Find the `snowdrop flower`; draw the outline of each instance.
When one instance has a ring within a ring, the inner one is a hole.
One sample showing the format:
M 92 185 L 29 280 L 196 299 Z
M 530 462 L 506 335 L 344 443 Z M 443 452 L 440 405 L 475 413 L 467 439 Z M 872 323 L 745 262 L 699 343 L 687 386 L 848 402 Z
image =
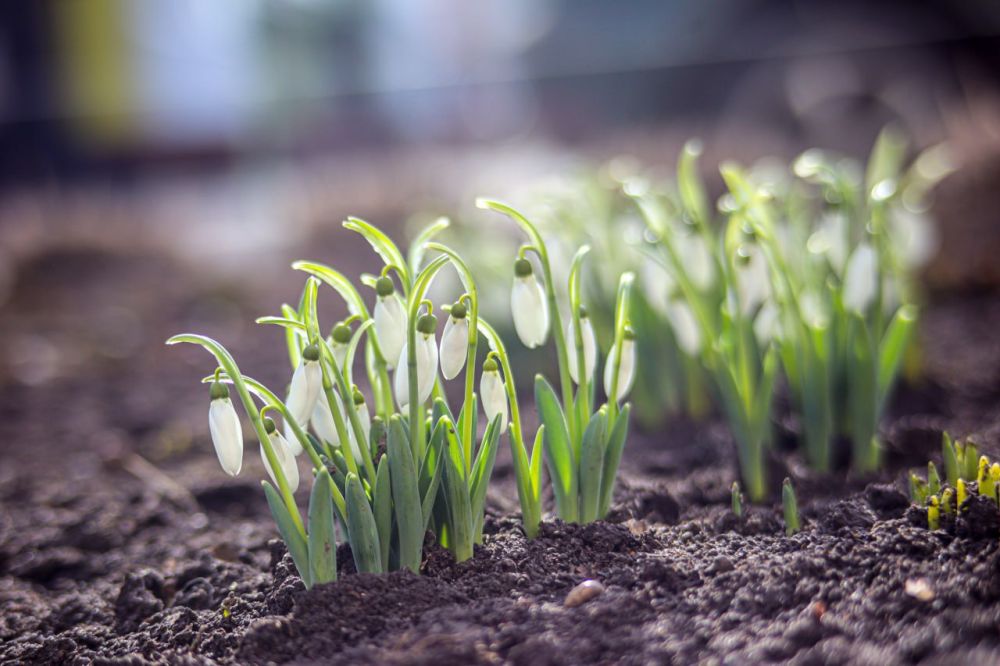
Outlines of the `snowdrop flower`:
M 417 347 L 416 351 L 418 392 L 417 399 L 419 403 L 425 402 L 430 395 L 436 380 L 438 364 L 438 350 L 434 335 L 438 319 L 433 314 L 425 314 L 419 318 L 417 324 L 416 339 Z M 406 408 L 409 404 L 408 345 L 404 343 L 398 358 L 394 379 L 394 390 L 397 402 L 401 410 Z
M 847 309 L 862 313 L 868 308 L 875 296 L 878 280 L 878 259 L 874 249 L 867 243 L 863 242 L 856 247 L 849 260 L 845 271 L 843 287 L 843 303 Z
M 276 458 L 281 466 L 284 475 L 290 489 L 293 493 L 297 490 L 299 483 L 299 472 L 296 460 L 289 443 L 281 433 L 277 431 L 273 420 L 266 418 L 263 423 Z M 262 444 L 260 444 L 260 452 L 265 468 L 273 483 L 277 486 L 277 481 Z
M 241 471 L 243 450 L 243 436 L 240 422 L 229 395 L 229 391 L 225 384 L 217 381 L 211 384 L 210 393 L 211 402 L 209 413 L 209 424 L 212 441 L 221 466 L 225 472 L 231 476 L 236 476 Z
M 681 234 L 677 238 L 678 252 L 684 259 L 687 273 L 695 287 L 702 291 L 711 288 L 715 281 L 715 263 L 710 250 L 703 237 L 696 233 Z
M 753 323 L 753 329 L 758 344 L 762 349 L 778 336 L 780 321 L 780 312 L 778 308 L 772 300 L 767 300 L 758 312 Z
M 595 367 L 597 347 L 593 327 L 585 308 L 580 306 L 580 327 L 581 331 L 585 371 L 587 379 L 592 378 Z M 572 319 L 568 322 L 566 338 L 569 373 L 573 381 L 578 384 L 580 383 L 578 368 L 577 345 L 575 328 Z
M 534 348 L 544 344 L 548 334 L 549 324 L 549 313 L 544 290 L 534 275 L 531 262 L 523 257 L 515 260 L 515 278 L 511 294 L 511 307 L 515 329 L 522 343 L 529 348 Z
M 683 299 L 673 299 L 667 304 L 666 315 L 674 332 L 679 348 L 686 354 L 693 357 L 697 355 L 701 347 L 701 333 L 699 325 L 690 306 Z
M 296 422 L 303 425 L 308 424 L 321 391 L 322 385 L 321 369 L 319 365 L 319 348 L 315 345 L 309 345 L 302 351 L 302 361 L 295 371 L 292 378 L 286 405 L 289 411 Z M 302 454 L 302 447 L 297 438 L 293 438 L 291 446 L 294 455 Z
M 891 234 L 895 245 L 898 249 L 899 256 L 906 268 L 914 269 L 924 265 L 933 257 L 938 248 L 939 240 L 933 222 L 926 214 L 915 212 L 901 206 L 891 208 L 890 215 Z
M 666 306 L 675 287 L 675 282 L 672 275 L 668 272 L 666 268 L 656 261 L 647 257 L 640 268 L 641 274 L 641 284 L 645 291 L 645 295 L 649 304 L 657 313 L 666 316 Z
M 500 433 L 505 432 L 508 425 L 507 398 L 504 383 L 498 370 L 498 364 L 494 358 L 488 357 L 484 363 L 480 383 L 480 391 L 483 407 L 487 418 L 491 423 L 497 414 L 501 414 L 500 427 Z
M 452 379 L 460 373 L 465 364 L 468 350 L 469 324 L 466 307 L 462 302 L 457 302 L 451 306 L 449 318 L 445 325 L 440 344 L 440 357 L 441 373 L 446 380 Z
M 376 281 L 376 292 L 378 297 L 373 316 L 375 329 L 382 352 L 387 365 L 390 370 L 394 368 L 394 362 L 398 359 L 406 341 L 407 323 L 407 315 L 403 304 L 396 292 L 391 278 L 384 276 Z
M 770 278 L 766 263 L 766 259 L 756 245 L 743 244 L 737 251 L 735 271 L 740 311 L 745 315 L 752 313 L 754 309 L 768 298 L 771 292 Z
M 368 446 L 369 444 L 371 427 L 371 417 L 363 394 L 355 388 L 353 395 L 353 399 L 356 411 L 359 419 L 364 440 L 363 445 Z M 352 426 L 350 428 L 350 445 L 356 461 L 359 461 L 363 459 L 361 450 Z
M 329 402 L 324 394 L 317 401 L 312 414 L 310 422 L 315 433 L 320 439 L 333 445 L 337 444 L 339 439 L 333 414 L 331 410 Z M 342 416 L 344 411 L 341 399 L 337 392 L 333 391 L 334 398 L 338 410 Z M 286 430 L 286 438 L 288 434 Z
M 620 401 L 627 395 L 634 381 L 634 375 L 636 356 L 634 338 L 634 334 L 630 328 L 626 328 L 623 342 L 620 348 L 616 345 L 612 349 L 605 367 L 604 376 L 604 387 L 606 395 L 611 396 L 615 362 L 620 353 L 619 375 L 616 401 Z
M 345 322 L 339 322 L 333 329 L 331 333 L 331 349 L 335 360 L 338 366 L 342 367 L 346 358 L 348 348 L 352 335 L 350 327 Z

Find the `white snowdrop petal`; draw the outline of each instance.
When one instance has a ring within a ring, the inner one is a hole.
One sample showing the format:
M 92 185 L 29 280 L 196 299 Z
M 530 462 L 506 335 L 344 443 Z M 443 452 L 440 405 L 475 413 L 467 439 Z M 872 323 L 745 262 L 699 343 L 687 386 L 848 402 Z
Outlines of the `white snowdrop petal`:
M 320 393 L 322 386 L 321 370 L 317 361 L 304 361 L 296 369 L 292 378 L 286 405 L 292 415 L 299 424 L 307 424 Z
M 440 357 L 441 373 L 446 380 L 451 380 L 459 374 L 465 365 L 467 355 L 469 328 L 468 318 L 464 317 L 457 320 L 450 316 L 445 325 L 440 344 Z
M 580 321 L 581 332 L 583 344 L 584 362 L 587 379 L 592 378 L 596 363 L 596 340 L 592 324 L 589 317 L 583 317 Z M 572 321 L 568 322 L 566 335 L 569 370 L 571 378 L 575 383 L 579 384 L 578 371 L 578 363 L 575 328 Z
M 753 327 L 755 336 L 760 347 L 765 347 L 778 336 L 779 330 L 779 311 L 774 302 L 769 300 L 762 306 L 753 322 Z
M 709 289 L 715 282 L 715 264 L 711 253 L 702 236 L 695 234 L 689 234 L 680 238 L 680 256 L 684 257 L 687 272 L 692 282 L 696 288 L 703 291 Z
M 399 358 L 400 352 L 406 341 L 407 329 L 407 316 L 402 303 L 397 294 L 393 293 L 392 295 L 378 298 L 373 314 L 374 324 L 380 346 L 389 369 L 393 369 L 395 361 Z
M 770 277 L 767 268 L 765 259 L 758 248 L 753 248 L 746 264 L 737 264 L 736 268 L 737 288 L 741 313 L 745 315 L 752 313 L 754 309 L 769 297 L 771 292 Z
M 646 298 L 650 306 L 657 312 L 666 315 L 666 305 L 675 286 L 674 279 L 664 267 L 652 259 L 646 258 L 641 267 L 641 283 L 644 289 Z
M 866 310 L 874 298 L 876 292 L 878 276 L 877 271 L 877 256 L 874 249 L 868 243 L 862 243 L 856 247 L 849 260 L 845 271 L 843 287 L 843 301 L 846 308 L 860 313 Z
M 497 370 L 483 372 L 480 381 L 480 393 L 483 406 L 487 419 L 491 422 L 497 414 L 501 414 L 501 433 L 505 432 L 508 425 L 507 398 L 504 384 Z
M 297 490 L 300 479 L 297 461 L 291 450 L 289 442 L 276 430 L 269 435 L 271 446 L 292 492 Z M 266 470 L 273 483 L 277 486 L 277 481 L 262 444 L 260 450 L 261 457 Z
M 339 439 L 333 414 L 328 401 L 325 395 L 321 395 L 317 401 L 312 414 L 311 423 L 314 432 L 321 440 L 329 443 L 335 446 L 339 441 Z M 339 410 L 343 415 L 343 408 L 342 403 L 338 394 L 334 391 L 334 398 Z M 295 448 L 293 444 L 293 452 Z M 297 451 L 294 455 L 298 455 Z
M 628 393 L 634 381 L 635 359 L 635 349 L 634 340 L 626 339 L 622 343 L 617 396 L 616 401 L 621 401 Z M 615 358 L 617 351 L 617 346 L 609 356 L 604 373 L 604 386 L 606 395 L 610 397 L 611 393 Z
M 238 475 L 242 466 L 243 444 L 243 435 L 239 419 L 230 398 L 218 398 L 210 402 L 209 419 L 210 432 L 214 447 L 221 466 L 225 472 L 231 476 Z
M 434 336 L 417 333 L 417 367 L 418 401 L 422 403 L 429 397 L 434 385 L 437 376 L 438 352 Z M 405 342 L 399 356 L 394 378 L 394 391 L 397 402 L 401 410 L 406 408 L 409 403 L 408 360 L 408 347 Z
M 699 353 L 701 346 L 701 333 L 700 328 L 692 310 L 686 302 L 681 300 L 674 300 L 667 305 L 667 316 L 675 335 L 678 345 L 683 352 L 689 356 L 694 356 Z
M 544 290 L 533 274 L 528 276 L 515 278 L 511 294 L 511 306 L 513 319 L 516 331 L 523 344 L 529 348 L 534 348 L 544 344 L 549 328 L 549 315 Z

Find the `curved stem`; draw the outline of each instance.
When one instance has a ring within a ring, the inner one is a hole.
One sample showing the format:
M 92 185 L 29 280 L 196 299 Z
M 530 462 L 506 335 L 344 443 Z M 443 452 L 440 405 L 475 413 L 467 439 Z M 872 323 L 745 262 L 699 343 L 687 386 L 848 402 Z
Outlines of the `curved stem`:
M 580 272 L 583 260 L 590 250 L 590 245 L 584 245 L 577 252 L 572 261 L 569 277 L 568 289 L 569 293 L 571 324 L 574 332 L 577 372 L 579 382 L 576 402 L 577 406 L 577 417 L 581 432 L 588 420 L 592 408 L 589 387 L 590 378 L 586 372 L 586 361 L 580 313 L 581 303 L 581 285 Z
M 166 344 L 190 343 L 202 346 L 214 355 L 218 363 L 230 377 L 249 417 L 277 481 L 279 491 L 296 527 L 304 538 L 306 534 L 300 513 L 280 463 L 274 451 L 269 438 L 263 426 L 263 422 L 235 360 L 225 347 L 213 339 L 206 336 L 195 334 L 180 334 L 167 339 Z
M 523 214 L 508 205 L 492 200 L 480 198 L 476 202 L 477 207 L 491 209 L 512 218 L 525 232 L 530 237 L 542 267 L 546 293 L 557 350 L 560 378 L 560 383 L 564 406 L 564 412 L 569 419 L 571 439 L 575 440 L 578 432 L 573 404 L 573 384 L 569 373 L 565 334 L 561 321 L 551 267 L 545 242 L 538 230 Z

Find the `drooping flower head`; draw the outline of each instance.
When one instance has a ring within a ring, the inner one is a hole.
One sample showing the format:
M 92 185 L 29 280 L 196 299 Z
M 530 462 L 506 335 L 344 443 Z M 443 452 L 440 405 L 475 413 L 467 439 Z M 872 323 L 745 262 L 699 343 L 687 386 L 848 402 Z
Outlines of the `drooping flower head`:
M 239 418 L 230 399 L 228 387 L 221 382 L 216 381 L 211 384 L 210 393 L 209 427 L 214 447 L 221 466 L 225 472 L 231 476 L 235 476 L 239 474 L 242 465 L 243 443 L 243 436 Z
M 592 377 L 596 364 L 597 347 L 594 330 L 586 308 L 582 305 L 579 312 L 581 337 L 583 350 L 585 376 L 588 380 Z M 580 383 L 579 375 L 576 330 L 572 318 L 567 325 L 566 339 L 569 373 L 573 381 L 578 384 Z
M 451 306 L 448 320 L 445 325 L 440 344 L 440 362 L 442 375 L 447 380 L 453 379 L 460 373 L 465 364 L 468 351 L 469 325 L 466 306 L 459 300 Z
M 605 392 L 611 399 L 612 387 L 614 375 L 614 367 L 617 361 L 619 368 L 616 402 L 620 402 L 628 393 L 634 383 L 636 355 L 634 337 L 634 333 L 630 327 L 626 327 L 621 346 L 615 345 L 612 349 L 605 367 L 604 376 L 604 384 Z
M 437 319 L 433 314 L 425 314 L 418 319 L 416 327 L 416 349 L 418 402 L 423 403 L 428 399 L 436 381 L 438 364 L 438 350 L 435 338 Z M 394 378 L 394 392 L 400 409 L 405 409 L 409 403 L 408 346 L 405 342 L 399 355 Z
M 295 493 L 299 484 L 299 472 L 295 456 L 292 451 L 289 441 L 278 431 L 273 420 L 269 418 L 264 418 L 263 423 L 272 448 L 291 491 Z M 266 455 L 263 444 L 260 444 L 260 453 L 265 468 L 273 483 L 278 484 L 273 469 Z
M 339 322 L 332 330 L 330 335 L 332 352 L 338 366 L 342 366 L 346 357 L 348 348 L 352 335 L 350 327 L 344 322 Z
M 511 294 L 511 307 L 515 329 L 523 344 L 529 348 L 535 348 L 545 343 L 549 328 L 549 312 L 544 290 L 535 276 L 531 262 L 523 257 L 517 259 L 514 264 L 515 278 Z
M 373 316 L 375 329 L 382 352 L 388 368 L 393 369 L 403 347 L 406 341 L 407 321 L 407 316 L 405 308 L 400 298 L 396 292 L 394 284 L 389 276 L 384 276 L 377 279 L 376 286 L 377 299 Z
M 322 373 L 319 363 L 319 349 L 317 345 L 312 344 L 303 349 L 301 362 L 294 372 L 291 382 L 286 405 L 293 418 L 304 427 L 308 424 L 322 389 Z M 290 447 L 295 456 L 302 453 L 302 446 L 294 437 Z
M 480 389 L 482 404 L 487 418 L 491 423 L 497 414 L 501 414 L 500 429 L 501 434 L 506 431 L 508 424 L 508 405 L 504 382 L 500 375 L 498 364 L 491 355 L 484 363 L 480 383 Z

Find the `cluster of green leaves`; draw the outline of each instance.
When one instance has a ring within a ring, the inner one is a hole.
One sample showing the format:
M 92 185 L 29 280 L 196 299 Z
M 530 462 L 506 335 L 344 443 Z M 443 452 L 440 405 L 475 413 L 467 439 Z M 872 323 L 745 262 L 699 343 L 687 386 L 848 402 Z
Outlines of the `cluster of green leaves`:
M 291 365 L 297 367 L 307 346 L 319 348 L 322 383 L 321 401 L 325 401 L 334 422 L 337 442 L 321 438 L 314 424 L 299 423 L 275 392 L 241 372 L 230 353 L 221 344 L 204 336 L 187 334 L 171 337 L 169 344 L 184 342 L 202 345 L 215 356 L 221 370 L 204 381 L 218 378 L 233 385 L 253 425 L 278 487 L 262 482 L 276 524 L 306 585 L 336 580 L 335 522 L 349 542 L 357 570 L 364 572 L 381 572 L 399 568 L 420 569 L 425 531 L 431 528 L 460 561 L 472 556 L 473 544 L 481 541 L 486 490 L 493 469 L 501 428 L 501 415 L 494 416 L 480 436 L 474 383 L 479 331 L 483 331 L 495 350 L 503 347 L 491 328 L 478 315 L 477 289 L 466 264 L 450 248 L 430 241 L 447 223 L 441 220 L 418 235 L 406 259 L 395 245 L 380 229 L 352 217 L 344 225 L 367 239 L 385 264 L 381 276 L 396 275 L 407 311 L 409 396 L 418 396 L 416 347 L 418 318 L 423 307 L 429 315 L 433 305 L 425 298 L 435 276 L 448 264 L 456 268 L 466 291 L 458 301 L 467 304 L 470 322 L 463 399 L 457 420 L 445 399 L 435 365 L 435 389 L 428 404 L 413 398 L 404 413 L 394 405 L 388 371 L 373 319 L 358 289 L 338 270 L 316 262 L 298 261 L 292 266 L 309 274 L 298 307 L 284 305 L 280 317 L 262 317 L 259 323 L 283 326 Z M 267 408 L 278 412 L 311 461 L 313 482 L 307 518 L 304 522 L 262 420 L 255 398 Z M 327 285 L 345 301 L 351 315 L 324 337 L 317 313 L 319 288 Z M 364 364 L 376 412 L 368 434 L 362 424 L 363 395 L 353 376 L 355 355 L 364 339 Z M 345 347 L 335 337 L 336 330 L 356 324 Z M 378 278 L 365 274 L 362 283 L 374 287 Z M 504 358 L 504 376 L 510 379 L 510 369 Z M 425 262 L 427 251 L 437 255 Z
M 929 188 L 943 173 L 940 151 L 927 153 L 904 170 L 905 145 L 893 131 L 884 131 L 876 142 L 863 179 L 856 164 L 813 149 L 796 160 L 791 170 L 776 175 L 724 163 L 720 170 L 728 190 L 717 206 L 721 220 L 714 217 L 696 166 L 700 145 L 690 141 L 679 159 L 676 186 L 657 186 L 641 179 L 626 184 L 625 192 L 635 200 L 653 237 L 652 255 L 662 263 L 672 287 L 670 325 L 701 344 L 691 345 L 714 380 L 715 390 L 738 443 L 742 476 L 752 500 L 762 499 L 767 491 L 763 460 L 771 438 L 770 411 L 776 379 L 780 369 L 791 391 L 795 412 L 803 426 L 805 455 L 813 469 L 830 470 L 834 443 L 842 438 L 852 442 L 852 465 L 860 471 L 870 471 L 880 464 L 877 426 L 910 343 L 916 320 L 911 272 L 926 251 L 923 229 L 901 228 L 925 223 L 914 221 Z M 723 279 L 716 283 L 698 280 L 705 262 Z
M 971 492 L 987 498 L 1000 507 L 1000 463 L 990 461 L 986 455 L 980 456 L 976 446 L 972 441 L 954 442 L 947 432 L 942 437 L 942 457 L 945 473 L 943 479 L 933 461 L 928 462 L 926 479 L 911 472 L 909 483 L 910 496 L 913 503 L 926 508 L 928 528 L 934 530 L 940 527 L 942 518 L 954 518 L 961 512 Z
M 573 334 L 576 383 L 572 378 L 569 344 L 564 326 L 547 246 L 537 227 L 522 214 L 506 204 L 480 199 L 477 204 L 505 215 L 518 224 L 529 239 L 518 255 L 535 254 L 540 265 L 559 367 L 559 393 L 541 373 L 535 377 L 535 398 L 541 424 L 537 437 L 543 442 L 546 463 L 554 491 L 557 514 L 567 522 L 589 522 L 605 517 L 610 506 L 616 477 L 628 432 L 630 405 L 619 406 L 619 399 L 626 391 L 631 379 L 622 372 L 624 349 L 631 346 L 633 334 L 630 327 L 630 298 L 634 275 L 625 272 L 619 279 L 615 310 L 612 352 L 606 362 L 611 364 L 610 395 L 605 403 L 595 409 L 596 379 L 588 372 L 583 335 L 581 273 L 584 259 L 590 250 L 589 246 L 582 246 L 572 260 L 567 282 L 568 306 Z M 540 469 L 530 463 L 524 451 L 515 451 L 514 455 L 519 494 L 525 514 L 537 515 L 540 510 Z

